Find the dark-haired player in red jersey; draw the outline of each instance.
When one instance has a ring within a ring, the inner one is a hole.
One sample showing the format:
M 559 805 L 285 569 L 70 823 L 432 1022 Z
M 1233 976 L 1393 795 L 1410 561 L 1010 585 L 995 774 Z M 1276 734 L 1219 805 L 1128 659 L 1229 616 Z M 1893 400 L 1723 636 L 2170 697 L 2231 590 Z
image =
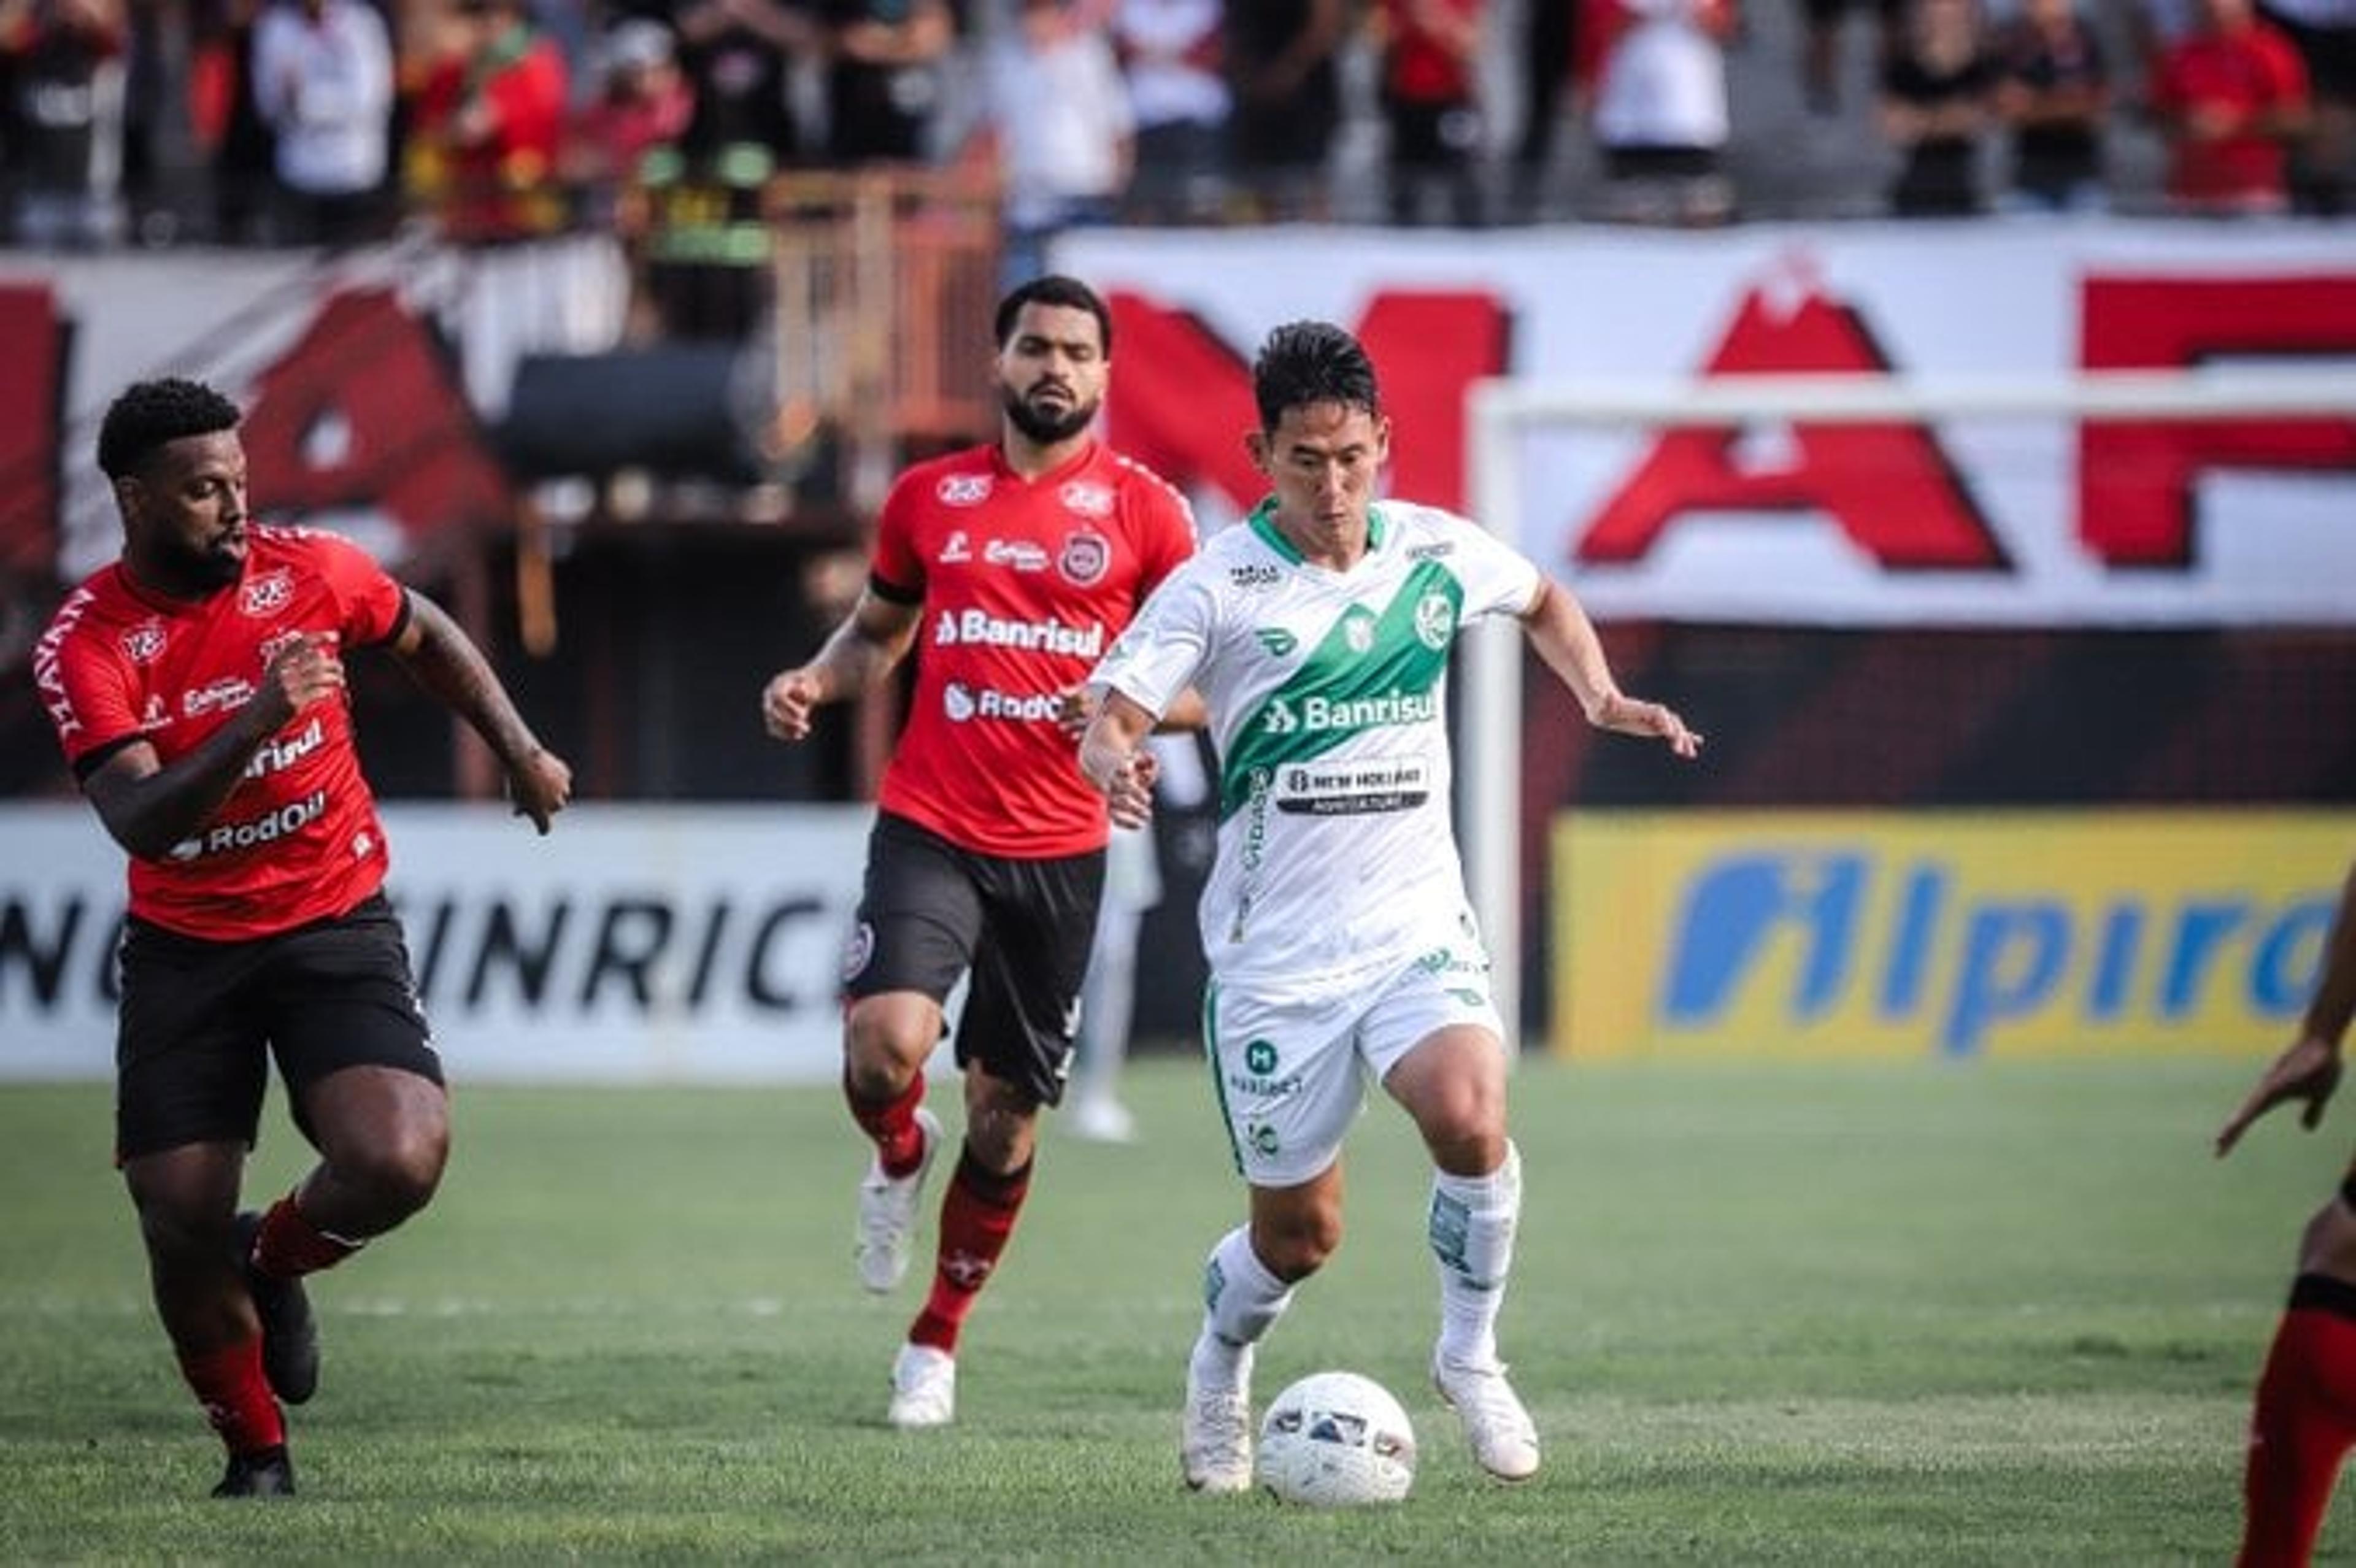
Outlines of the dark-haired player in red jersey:
M 2302 1568 L 2310 1559 L 2345 1457 L 2356 1441 L 2356 1166 L 2312 1217 L 2302 1239 L 2297 1274 L 2255 1394 L 2244 1478 L 2245 1521 L 2238 1562 L 2244 1568 Z M 2215 1138 L 2216 1154 L 2225 1156 L 2255 1120 L 2283 1104 L 2300 1103 L 2302 1126 L 2315 1128 L 2341 1078 L 2344 1040 L 2356 1010 L 2356 866 L 2351 866 L 2342 885 L 2319 979 L 2297 1038 L 2275 1058 Z
M 1194 548 L 1190 513 L 1176 490 L 1090 435 L 1109 373 L 1112 325 L 1105 304 L 1081 282 L 1052 274 L 1021 285 L 999 304 L 992 373 L 1003 412 L 999 441 L 910 467 L 895 483 L 879 517 L 868 585 L 851 613 L 811 659 L 772 678 L 762 702 L 769 732 L 793 741 L 809 733 L 814 709 L 873 689 L 912 649 L 921 647 L 909 717 L 882 781 L 863 893 L 846 966 L 845 1092 L 854 1119 L 876 1147 L 859 1196 L 858 1264 L 869 1289 L 888 1292 L 906 1273 L 922 1184 L 944 1135 L 924 1100 L 926 1062 L 944 1028 L 943 1003 L 962 976 L 972 978 L 955 1043 L 967 1107 L 963 1147 L 942 1204 L 936 1278 L 895 1362 L 888 1420 L 900 1428 L 944 1426 L 954 1418 L 957 1340 L 963 1322 L 1005 1246 L 1031 1182 L 1038 1112 L 1062 1094 L 1103 880 L 1108 809 L 1074 767 L 1080 684 L 1144 599 Z
M 131 855 L 117 1049 L 117 1157 L 139 1217 L 157 1310 L 188 1382 L 230 1454 L 218 1497 L 292 1492 L 282 1401 L 299 1404 L 314 1392 L 319 1352 L 301 1276 L 332 1265 L 423 1207 L 439 1182 L 449 1141 L 444 1089 L 396 918 L 381 893 L 387 847 L 355 748 L 342 659 L 350 649 L 384 647 L 484 737 L 504 763 L 516 809 L 543 832 L 570 797 L 570 769 L 536 741 L 481 654 L 444 613 L 337 537 L 252 523 L 237 406 L 208 386 L 174 378 L 132 385 L 107 410 L 97 449 L 124 525 L 123 553 L 70 593 L 35 648 L 34 677 L 67 757 L 107 830 Z M 271 1054 L 318 1164 L 262 1215 L 238 1212 L 244 1157 L 255 1141 Z

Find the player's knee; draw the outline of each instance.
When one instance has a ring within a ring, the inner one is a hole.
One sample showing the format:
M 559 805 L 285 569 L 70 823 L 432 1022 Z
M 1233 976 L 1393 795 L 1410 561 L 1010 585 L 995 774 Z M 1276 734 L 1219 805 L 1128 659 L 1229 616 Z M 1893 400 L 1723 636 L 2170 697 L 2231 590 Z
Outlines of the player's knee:
M 1254 1249 L 1271 1274 L 1288 1285 L 1296 1284 L 1320 1270 L 1339 1248 L 1344 1230 L 1338 1210 L 1322 1210 L 1289 1217 L 1281 1222 L 1256 1229 L 1253 1238 Z
M 337 1174 L 340 1179 L 366 1193 L 371 1204 L 392 1223 L 423 1208 L 436 1190 L 448 1157 L 448 1134 L 445 1123 L 418 1121 L 402 1123 L 345 1154 Z
M 133 1183 L 132 1193 L 144 1243 L 151 1258 L 178 1264 L 192 1260 L 228 1260 L 234 1216 L 230 1205 L 202 1195 L 159 1185 Z

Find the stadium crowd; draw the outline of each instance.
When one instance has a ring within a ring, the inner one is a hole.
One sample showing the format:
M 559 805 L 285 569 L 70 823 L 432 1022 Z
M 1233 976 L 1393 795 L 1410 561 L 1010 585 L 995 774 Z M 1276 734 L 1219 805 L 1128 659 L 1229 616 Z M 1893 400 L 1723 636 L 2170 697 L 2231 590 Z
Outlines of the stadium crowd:
M 2356 0 L 1878 0 L 1868 16 L 1846 0 L 0 0 L 0 165 L 8 242 L 27 247 L 353 242 L 423 221 L 468 241 L 694 213 L 710 244 L 731 243 L 712 211 L 744 210 L 779 173 L 888 165 L 969 169 L 1001 193 L 1008 240 L 1021 257 L 1072 222 L 1246 222 L 1322 217 L 1471 225 L 1570 216 L 1703 226 L 1748 217 L 2151 209 L 2222 215 L 2344 210 L 2356 133 Z

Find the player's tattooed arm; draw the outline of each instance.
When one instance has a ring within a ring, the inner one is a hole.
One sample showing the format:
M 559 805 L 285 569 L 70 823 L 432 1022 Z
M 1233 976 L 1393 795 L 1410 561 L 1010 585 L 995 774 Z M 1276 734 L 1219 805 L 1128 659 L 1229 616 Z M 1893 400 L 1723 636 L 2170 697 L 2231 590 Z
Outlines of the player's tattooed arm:
M 922 605 L 883 598 L 871 587 L 863 591 L 852 611 L 807 663 L 778 672 L 763 690 L 762 706 L 765 727 L 774 738 L 797 742 L 809 736 L 816 708 L 854 698 L 874 688 L 910 651 L 921 624 Z
M 542 834 L 548 831 L 550 818 L 571 800 L 570 767 L 542 744 L 523 720 L 487 658 L 450 616 L 423 593 L 408 590 L 410 614 L 390 648 L 422 686 L 466 720 L 492 749 L 505 768 L 517 814 L 529 816 Z

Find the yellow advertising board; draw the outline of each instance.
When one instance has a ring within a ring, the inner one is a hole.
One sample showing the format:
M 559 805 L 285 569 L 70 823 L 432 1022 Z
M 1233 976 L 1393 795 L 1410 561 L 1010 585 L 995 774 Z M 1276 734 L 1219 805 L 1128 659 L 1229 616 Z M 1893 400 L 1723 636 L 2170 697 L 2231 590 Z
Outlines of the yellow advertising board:
M 2279 1048 L 2305 1009 L 2356 838 L 2356 813 L 2097 811 L 1885 813 L 1584 812 L 1558 816 L 1552 831 L 1549 949 L 1552 1051 L 1579 1059 L 2095 1056 L 2150 1052 L 2257 1053 Z

